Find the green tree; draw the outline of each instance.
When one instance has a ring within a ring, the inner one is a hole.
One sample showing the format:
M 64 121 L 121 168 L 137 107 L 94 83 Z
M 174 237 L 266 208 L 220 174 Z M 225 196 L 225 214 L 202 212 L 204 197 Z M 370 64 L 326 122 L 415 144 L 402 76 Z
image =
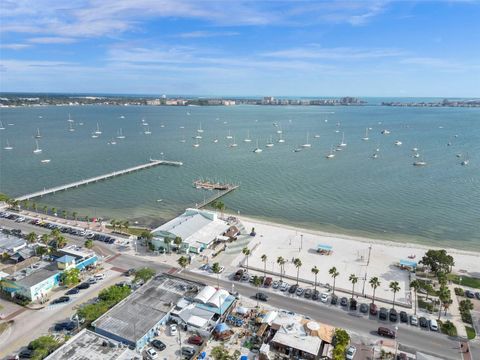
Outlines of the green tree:
M 257 289 L 257 293 L 258 291 L 258 289 L 262 283 L 262 279 L 258 276 L 255 275 L 253 279 L 253 284 Z M 260 298 L 256 297 L 257 301 L 257 309 L 259 306 L 259 299 Z
M 352 284 L 352 297 L 351 297 L 353 300 L 354 296 L 354 289 L 355 285 L 358 281 L 358 277 L 354 274 L 352 274 L 349 276 L 349 280 Z
M 35 248 L 35 252 L 37 256 L 41 256 L 47 254 L 49 252 L 49 248 L 44 246 L 38 246 Z
M 211 356 L 212 356 L 214 360 L 234 360 L 232 356 L 229 355 L 228 350 L 224 347 L 223 343 L 222 345 L 214 347 L 211 352 Z
M 336 277 L 339 276 L 339 272 L 337 271 L 336 267 L 333 267 L 329 269 L 329 273 L 333 279 L 333 289 L 332 294 L 335 294 L 335 291 Z
M 420 262 L 421 263 L 426 266 L 437 276 L 441 272 L 447 274 L 451 272 L 451 269 L 454 265 L 454 261 L 453 257 L 447 254 L 446 250 L 443 249 L 439 250 L 428 250 L 422 258 Z
M 26 236 L 26 240 L 30 243 L 34 243 L 37 239 L 37 234 L 35 232 L 31 232 Z
M 43 244 L 47 245 L 49 241 L 49 235 L 47 234 L 42 234 L 40 240 Z
M 167 253 L 170 253 L 171 249 L 170 251 L 170 245 L 172 241 L 172 239 L 168 237 L 165 237 L 164 240 L 164 242 L 167 247 Z
M 27 200 L 23 200 L 19 203 L 21 204 L 21 208 L 22 208 L 26 210 L 28 207 L 28 202 Z
M 439 289 L 438 293 L 438 297 L 441 305 L 439 307 L 438 319 L 440 320 L 441 316 L 442 306 L 445 310 L 445 314 L 446 312 L 446 308 L 447 310 L 450 305 L 451 301 L 451 293 L 447 286 L 443 285 Z
M 398 282 L 396 281 L 392 281 L 391 283 L 390 281 L 389 287 L 393 293 L 393 310 L 395 306 L 395 302 L 396 294 L 399 290 L 400 292 L 400 287 Z
M 261 259 L 262 263 L 263 261 L 264 267 L 264 280 L 266 277 L 266 268 L 267 256 L 266 254 L 262 254 Z
M 177 236 L 176 236 L 174 240 L 174 244 L 176 245 L 177 249 L 178 252 L 180 249 L 180 247 L 183 241 L 181 237 Z
M 319 268 L 318 270 L 317 266 L 314 266 L 311 270 L 311 271 L 314 275 L 315 279 L 314 284 L 314 293 L 316 293 L 317 281 L 317 277 L 319 272 Z
M 110 222 L 111 228 L 112 226 L 113 231 L 115 231 L 117 225 L 117 221 L 115 219 L 111 219 Z
M 54 207 L 52 207 L 51 209 L 52 215 L 57 216 L 55 215 L 57 211 L 58 210 Z
M 373 290 L 372 303 L 373 304 L 374 304 L 375 298 L 375 294 L 376 290 L 381 284 L 378 278 L 379 277 L 372 277 L 369 281 L 369 283 Z
M 247 273 L 249 270 L 248 261 L 250 254 L 251 256 L 251 251 L 248 247 L 244 247 L 242 250 L 242 252 L 245 256 L 246 260 Z
M 127 230 L 128 232 L 129 226 L 129 221 L 125 221 L 123 222 L 123 226 L 126 232 Z
M 67 217 L 68 212 L 66 210 L 62 210 L 62 216 L 65 220 Z
M 299 271 L 302 265 L 302 262 L 300 258 L 295 258 L 293 263 L 294 265 L 297 270 L 296 282 L 297 286 L 299 282 Z
M 43 206 L 43 210 L 46 216 L 48 212 L 48 206 L 44 205 L 46 206 Z
M 60 235 L 56 237 L 55 242 L 55 247 L 56 249 L 60 249 L 66 246 L 67 245 L 67 241 L 65 237 L 61 235 Z
M 91 239 L 87 239 L 84 244 L 85 248 L 90 249 L 92 249 L 94 245 L 93 240 Z
M 79 269 L 75 268 L 71 268 L 62 272 L 60 276 L 60 279 L 63 284 L 64 285 L 68 287 L 74 286 L 80 282 L 80 273 Z
M 35 213 L 37 210 L 37 205 L 34 201 L 31 206 L 32 209 Z
M 29 348 L 33 350 L 33 354 L 32 359 L 35 360 L 41 360 L 47 357 L 51 353 L 57 349 L 61 344 L 57 339 L 50 335 L 42 336 L 34 340 L 29 344 Z
M 277 263 L 280 267 L 280 281 L 283 281 L 283 274 L 284 266 L 286 262 L 284 258 L 281 256 L 280 255 L 277 259 Z
M 421 285 L 419 281 L 418 280 L 414 280 L 410 282 L 410 287 L 414 289 L 414 313 L 416 316 L 417 308 L 417 292 L 419 288 L 420 290 Z
M 145 283 L 146 282 L 156 274 L 156 272 L 154 269 L 145 267 L 146 268 L 142 268 L 136 271 L 135 275 L 134 282 L 141 280 Z
M 350 342 L 350 338 L 347 332 L 343 329 L 337 328 L 335 331 L 332 342 L 334 347 L 332 354 L 332 360 L 343 360 L 345 359 L 345 355 L 346 349 Z
M 74 211 L 72 212 L 72 216 L 74 220 L 74 221 L 78 221 L 77 220 L 78 213 Z
M 219 283 L 219 276 L 221 269 L 220 264 L 218 262 L 214 262 L 212 266 L 212 272 L 216 274 L 217 278 L 217 288 L 220 288 Z
M 121 301 L 128 296 L 131 292 L 131 291 L 130 287 L 126 286 L 116 286 L 116 285 L 105 289 L 100 292 L 98 296 L 99 300 L 105 302 L 110 307 L 114 306 L 116 304 Z
M 189 262 L 188 258 L 184 256 L 181 256 L 177 261 L 177 263 L 182 267 L 180 268 L 185 269 L 187 266 Z
M 8 202 L 10 199 L 6 194 L 2 193 L 0 193 L 0 202 Z
M 152 240 L 153 239 L 153 235 L 150 231 L 146 230 L 145 230 L 141 232 L 140 237 L 141 238 L 148 241 L 148 240 Z

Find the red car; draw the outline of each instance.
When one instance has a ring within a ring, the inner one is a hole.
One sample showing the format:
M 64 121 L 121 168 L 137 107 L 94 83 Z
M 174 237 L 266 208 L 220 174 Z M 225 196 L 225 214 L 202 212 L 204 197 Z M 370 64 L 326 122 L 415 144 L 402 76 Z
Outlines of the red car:
M 194 345 L 198 345 L 198 346 L 203 344 L 203 340 L 201 336 L 197 335 L 193 335 L 188 339 L 188 343 Z

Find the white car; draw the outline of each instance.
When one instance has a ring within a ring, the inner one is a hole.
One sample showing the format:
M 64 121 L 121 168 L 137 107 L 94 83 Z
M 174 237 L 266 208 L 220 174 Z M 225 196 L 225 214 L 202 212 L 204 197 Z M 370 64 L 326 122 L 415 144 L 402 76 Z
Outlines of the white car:
M 152 348 L 148 348 L 146 351 L 146 356 L 147 354 L 148 359 L 155 360 L 153 359 L 157 359 L 158 355 L 156 351 Z
M 289 287 L 289 284 L 284 282 L 282 282 L 280 286 L 280 290 L 283 292 L 287 291 Z
M 435 319 L 431 319 L 430 322 L 430 330 L 433 331 L 437 331 L 439 330 L 437 321 Z
M 418 326 L 418 317 L 415 315 L 411 315 L 410 320 L 410 324 L 413 326 Z
M 322 293 L 320 296 L 320 301 L 324 303 L 327 303 L 329 296 L 329 294 L 327 293 Z
M 94 275 L 94 278 L 98 280 L 102 280 L 105 279 L 105 274 L 101 273 L 102 274 L 98 274 Z
M 87 282 L 88 284 L 93 285 L 97 283 L 97 279 L 94 277 L 92 277 L 88 279 Z
M 347 349 L 345 358 L 348 360 L 353 360 L 356 353 L 356 348 L 353 346 L 351 346 Z
M 177 325 L 175 324 L 171 324 L 170 327 L 170 335 L 175 336 L 177 333 Z

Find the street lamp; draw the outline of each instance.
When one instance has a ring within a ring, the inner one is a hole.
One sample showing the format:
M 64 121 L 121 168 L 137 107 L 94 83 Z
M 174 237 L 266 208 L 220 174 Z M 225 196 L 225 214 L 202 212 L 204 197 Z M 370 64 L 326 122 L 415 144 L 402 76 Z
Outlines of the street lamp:
M 395 326 L 396 336 L 395 352 L 395 354 L 394 359 L 397 359 L 398 343 L 398 333 L 399 327 L 397 326 Z

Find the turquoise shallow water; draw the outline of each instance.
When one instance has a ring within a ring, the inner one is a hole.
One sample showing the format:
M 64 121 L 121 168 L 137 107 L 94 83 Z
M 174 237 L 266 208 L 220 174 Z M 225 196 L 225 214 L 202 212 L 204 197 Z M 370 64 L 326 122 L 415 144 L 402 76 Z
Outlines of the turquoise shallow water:
M 151 157 L 160 158 L 163 151 L 165 158 L 184 162 L 184 166 L 176 168 L 162 166 L 39 199 L 35 202 L 88 215 L 129 219 L 144 224 L 158 224 L 208 196 L 208 192 L 193 189 L 192 182 L 197 177 L 213 177 L 241 183 L 240 189 L 225 197 L 223 201 L 231 211 L 275 221 L 318 229 L 399 241 L 413 241 L 480 251 L 480 109 L 456 108 L 398 108 L 374 106 L 354 107 L 282 107 L 254 106 L 214 107 L 133 107 L 85 106 L 81 107 L 45 107 L 0 109 L 1 119 L 6 129 L 0 131 L 0 191 L 15 196 L 146 162 Z M 335 160 L 325 160 L 331 146 L 340 142 L 343 131 L 348 145 L 342 152 L 336 152 Z M 270 136 L 278 138 L 273 122 L 281 126 L 285 142 L 268 149 L 264 146 Z M 412 147 L 418 147 L 428 166 L 419 168 L 413 166 Z M 34 155 L 34 134 L 38 126 L 43 136 L 39 141 L 44 153 Z M 107 145 L 108 141 L 115 136 L 120 127 L 127 139 L 117 141 L 117 145 Z M 192 147 L 200 122 L 204 132 L 199 148 Z M 470 166 L 461 166 L 456 154 L 469 152 Z M 312 148 L 296 153 L 292 149 L 306 142 L 307 131 Z M 238 148 L 229 148 L 226 136 L 230 130 L 238 144 Z M 98 122 L 103 133 L 97 140 L 90 136 Z M 142 117 L 148 122 L 152 135 L 144 135 L 141 122 Z M 75 131 L 69 133 L 67 120 L 69 112 L 75 121 Z M 260 154 L 253 154 L 257 138 L 264 151 Z M 369 141 L 362 141 L 366 127 L 372 127 Z M 378 146 L 381 151 L 375 161 L 370 157 Z M 14 148 L 11 152 L 4 149 L 7 139 Z M 51 158 L 50 164 L 41 164 L 40 158 Z M 243 143 L 248 130 L 252 143 Z M 382 129 L 391 130 L 388 136 L 379 134 Z M 394 140 L 402 140 L 403 146 L 394 146 Z M 187 143 L 179 142 L 184 134 Z M 216 144 L 212 141 L 216 136 L 220 141 Z

